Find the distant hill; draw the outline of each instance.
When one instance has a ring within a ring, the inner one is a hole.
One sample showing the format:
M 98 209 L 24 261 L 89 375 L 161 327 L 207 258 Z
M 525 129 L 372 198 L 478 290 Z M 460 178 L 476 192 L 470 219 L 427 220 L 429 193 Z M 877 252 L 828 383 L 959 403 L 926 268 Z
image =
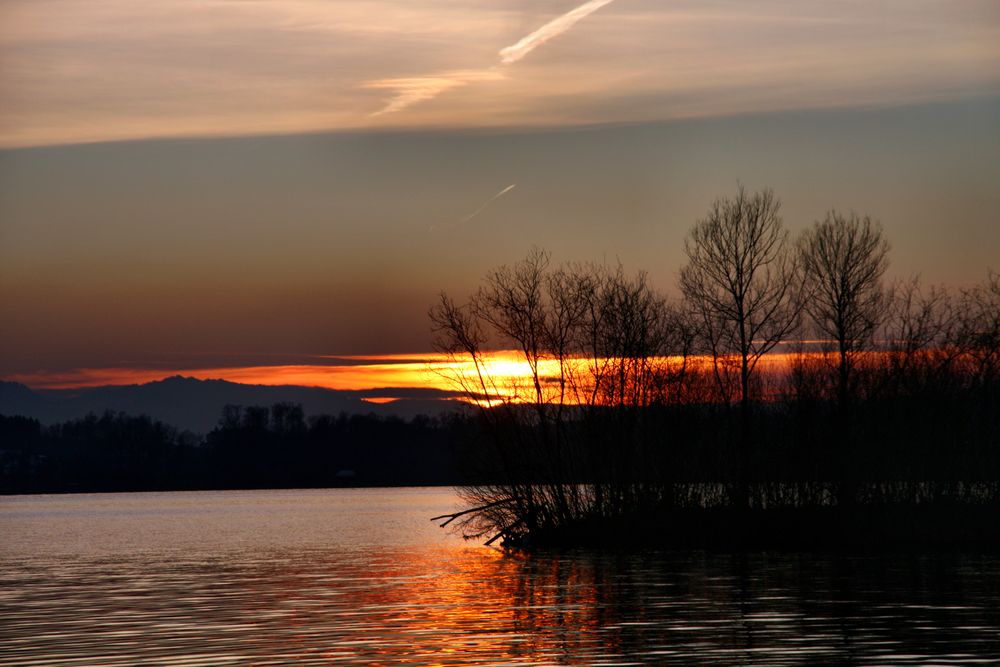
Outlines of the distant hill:
M 394 415 L 406 418 L 419 414 L 434 415 L 462 408 L 460 404 L 449 399 L 454 395 L 440 390 L 416 388 L 344 391 L 313 387 L 249 385 L 219 380 L 200 380 L 179 375 L 162 380 L 139 385 L 108 386 L 67 390 L 34 390 L 19 383 L 0 381 L 0 414 L 32 417 L 46 424 L 111 410 L 135 415 L 144 414 L 172 425 L 198 433 L 206 433 L 217 425 L 223 406 L 227 404 L 269 406 L 280 401 L 301 404 L 306 414 L 361 414 Z M 400 399 L 387 403 L 373 403 L 362 399 L 391 397 Z

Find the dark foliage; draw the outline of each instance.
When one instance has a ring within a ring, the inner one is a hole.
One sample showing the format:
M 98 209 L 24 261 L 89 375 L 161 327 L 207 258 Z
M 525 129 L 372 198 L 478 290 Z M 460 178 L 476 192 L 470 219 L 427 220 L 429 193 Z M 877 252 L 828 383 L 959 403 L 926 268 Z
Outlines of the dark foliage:
M 408 421 L 371 415 L 318 415 L 307 418 L 298 404 L 281 403 L 268 407 L 226 406 L 218 426 L 203 439 L 146 417 L 107 412 L 44 427 L 36 420 L 13 416 L 0 416 L 0 493 L 71 492 L 246 488 L 276 488 L 461 484 L 475 480 L 458 475 L 459 461 L 475 437 L 475 425 L 458 414 L 438 418 L 416 417 Z
M 748 195 L 741 188 L 736 199 L 720 199 L 693 229 L 686 246 L 689 264 L 679 273 L 684 302 L 674 306 L 648 286 L 644 275 L 593 265 L 550 266 L 549 254 L 536 250 L 520 263 L 493 270 L 463 305 L 445 294 L 429 312 L 437 350 L 474 367 L 474 372 L 456 372 L 453 385 L 482 407 L 481 476 L 499 481 L 460 488 L 468 509 L 441 518 L 470 538 L 502 539 L 508 544 L 566 544 L 608 539 L 672 545 L 758 538 L 767 544 L 805 532 L 839 542 L 871 542 L 876 535 L 1000 542 L 1000 448 L 1000 275 L 991 272 L 984 283 L 956 294 L 913 281 L 882 287 L 889 249 L 876 222 L 832 213 L 792 246 L 777 214 L 778 203 L 770 191 Z M 490 350 L 516 350 L 530 379 L 516 384 L 497 371 Z M 780 343 L 797 340 L 802 349 L 771 363 Z

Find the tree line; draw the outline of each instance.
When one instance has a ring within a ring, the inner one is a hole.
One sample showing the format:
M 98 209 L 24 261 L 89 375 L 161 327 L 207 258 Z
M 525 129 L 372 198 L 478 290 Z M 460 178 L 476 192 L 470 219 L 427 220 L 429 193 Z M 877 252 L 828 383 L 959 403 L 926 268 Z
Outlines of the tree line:
M 225 406 L 217 426 L 205 436 L 198 436 L 147 417 L 108 412 L 45 426 L 33 418 L 0 415 L 0 493 L 77 492 L 249 488 L 272 488 L 457 484 L 477 481 L 461 475 L 460 461 L 469 443 L 478 439 L 471 431 L 477 425 L 459 414 L 432 418 L 419 416 L 410 420 L 372 415 L 314 415 L 307 418 L 299 404 L 281 403 L 270 406 Z
M 777 197 L 768 189 L 750 193 L 741 186 L 733 197 L 718 198 L 687 235 L 678 283 L 680 299 L 670 301 L 651 286 L 645 272 L 629 274 L 620 266 L 573 263 L 555 266 L 548 252 L 534 249 L 523 261 L 488 272 L 480 287 L 463 303 L 444 293 L 429 312 L 437 350 L 453 358 L 451 381 L 481 407 L 480 417 L 491 446 L 482 450 L 480 465 L 505 482 L 461 489 L 469 509 L 448 518 L 466 534 L 516 543 L 580 526 L 632 517 L 661 517 L 681 509 L 725 508 L 739 510 L 826 508 L 863 513 L 864 508 L 950 502 L 978 506 L 1000 500 L 1000 276 L 992 272 L 977 286 L 955 291 L 923 285 L 919 279 L 886 282 L 890 248 L 879 223 L 867 216 L 833 210 L 794 239 L 784 226 Z M 495 372 L 492 350 L 515 349 L 527 373 L 521 382 Z

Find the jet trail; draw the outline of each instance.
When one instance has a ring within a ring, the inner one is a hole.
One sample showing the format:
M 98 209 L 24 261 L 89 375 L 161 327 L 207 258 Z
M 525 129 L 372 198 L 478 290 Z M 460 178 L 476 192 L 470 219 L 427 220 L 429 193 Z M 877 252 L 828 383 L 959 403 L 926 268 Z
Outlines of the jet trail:
M 477 81 L 503 79 L 503 74 L 498 71 L 502 66 L 512 64 L 522 59 L 536 48 L 569 30 L 578 22 L 614 0 L 590 0 L 552 20 L 514 44 L 500 50 L 501 63 L 485 70 L 464 70 L 456 72 L 448 72 L 434 76 L 366 81 L 363 87 L 396 91 L 394 97 L 380 110 L 369 115 L 378 116 L 399 111 L 417 103 L 431 99 L 444 92 Z
M 511 184 L 503 189 L 487 200 L 473 212 L 459 221 L 456 225 L 464 224 L 468 222 L 485 210 L 488 206 L 501 197 L 515 188 L 517 184 Z M 435 231 L 438 229 L 438 225 L 432 225 L 429 231 Z
M 485 202 L 481 206 L 468 216 L 461 220 L 459 224 L 463 224 L 468 222 L 484 210 L 493 202 L 508 192 L 515 188 L 516 184 L 511 184 L 503 189 Z
M 499 53 L 503 64 L 510 64 L 520 60 L 537 47 L 567 31 L 579 21 L 613 1 L 614 0 L 591 0 L 554 19 L 512 45 L 504 48 Z

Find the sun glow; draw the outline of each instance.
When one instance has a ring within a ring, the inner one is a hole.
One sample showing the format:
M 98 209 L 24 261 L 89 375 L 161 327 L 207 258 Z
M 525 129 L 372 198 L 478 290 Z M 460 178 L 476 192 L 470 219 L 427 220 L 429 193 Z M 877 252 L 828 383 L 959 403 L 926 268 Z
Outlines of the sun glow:
M 359 392 L 380 390 L 378 396 L 360 396 L 366 401 L 385 404 L 402 396 L 385 390 L 400 389 L 437 390 L 441 398 L 459 398 L 490 406 L 505 402 L 535 401 L 540 390 L 544 402 L 579 403 L 593 385 L 591 379 L 618 362 L 603 359 L 569 358 L 562 361 L 552 358 L 539 358 L 535 371 L 520 351 L 507 350 L 487 353 L 476 361 L 464 355 L 455 356 L 437 353 L 354 356 L 317 356 L 312 364 L 150 368 L 121 367 L 72 369 L 68 371 L 23 373 L 5 378 L 39 390 L 63 390 L 112 385 L 144 384 L 177 375 L 203 380 L 222 380 L 243 384 L 272 386 L 291 385 Z M 711 370 L 711 359 L 706 357 L 660 357 L 646 361 L 660 371 L 675 371 L 685 364 L 688 369 Z M 758 367 L 765 375 L 786 372 L 801 354 L 773 353 L 763 357 Z M 807 353 L 807 357 L 816 357 L 819 353 Z M 727 368 L 733 365 L 722 361 Z
M 85 368 L 54 372 L 41 371 L 7 376 L 8 380 L 25 384 L 36 389 L 71 389 L 111 385 L 142 384 L 178 375 L 205 380 L 217 379 L 244 384 L 276 386 L 293 385 L 352 391 L 380 388 L 419 388 L 452 391 L 456 388 L 452 381 L 457 374 L 471 381 L 477 374 L 473 360 L 456 360 L 442 353 L 413 354 L 358 356 L 322 356 L 313 364 L 265 365 L 214 367 L 137 368 L 133 367 Z M 483 370 L 497 382 L 514 382 L 531 378 L 530 365 L 515 351 L 492 352 L 484 361 Z M 546 360 L 538 366 L 542 375 L 558 373 L 558 362 Z

